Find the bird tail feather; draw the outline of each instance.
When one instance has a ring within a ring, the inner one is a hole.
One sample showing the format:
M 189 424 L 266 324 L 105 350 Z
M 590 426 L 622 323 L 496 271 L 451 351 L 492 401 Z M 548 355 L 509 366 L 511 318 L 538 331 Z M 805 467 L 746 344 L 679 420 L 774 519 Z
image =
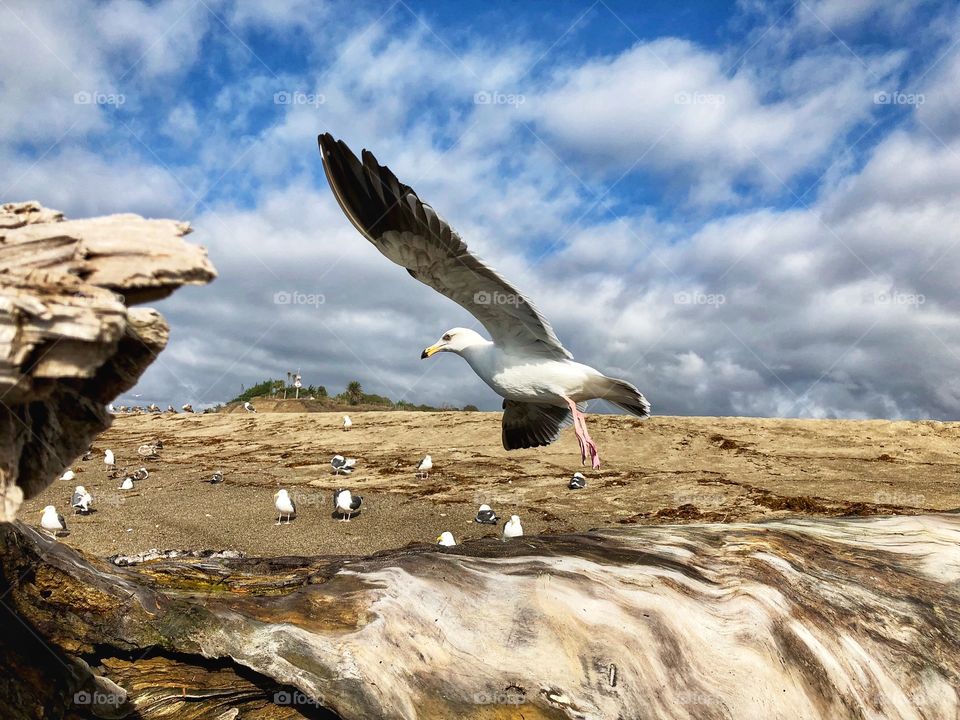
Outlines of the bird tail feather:
M 644 418 L 649 417 L 651 408 L 650 404 L 641 392 L 633 384 L 621 379 L 605 377 L 603 385 L 597 397 L 611 403 L 631 414 Z

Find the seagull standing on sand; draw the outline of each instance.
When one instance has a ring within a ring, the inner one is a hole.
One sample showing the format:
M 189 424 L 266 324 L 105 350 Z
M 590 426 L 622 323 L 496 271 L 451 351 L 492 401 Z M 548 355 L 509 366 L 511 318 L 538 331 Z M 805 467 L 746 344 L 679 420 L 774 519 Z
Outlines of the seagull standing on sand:
M 345 415 L 343 418 L 343 430 L 348 432 L 351 428 L 353 423 L 349 416 Z
M 519 537 L 523 535 L 523 531 L 519 516 L 513 514 L 510 519 L 504 523 L 502 531 L 502 539 L 505 540 L 511 538 Z
M 246 412 L 250 412 L 255 413 L 257 412 L 253 405 L 248 401 L 247 401 L 245 402 L 244 402 L 243 406 Z
M 54 537 L 62 531 L 67 531 L 67 526 L 65 520 L 57 511 L 54 505 L 49 505 L 44 508 L 40 522 L 41 528 L 45 530 Z
M 475 519 L 475 523 L 496 525 L 498 521 L 498 517 L 488 504 L 482 504 L 479 508 Z
M 357 462 L 355 458 L 346 458 L 341 455 L 335 455 L 331 460 L 331 465 L 334 470 L 334 474 L 350 474 Z
M 77 513 L 86 514 L 90 513 L 90 507 L 93 501 L 92 495 L 81 485 L 77 485 L 73 493 L 71 499 L 71 505 Z
M 327 133 L 318 137 L 324 168 L 331 190 L 352 224 L 387 258 L 405 268 L 411 276 L 441 293 L 471 313 L 483 325 L 493 340 L 486 339 L 470 328 L 453 328 L 421 353 L 424 359 L 440 352 L 452 352 L 464 358 L 478 376 L 503 398 L 502 441 L 505 450 L 543 446 L 556 440 L 562 428 L 572 422 L 584 464 L 588 455 L 595 469 L 601 464 L 596 444 L 590 437 L 580 404 L 590 399 L 601 398 L 640 418 L 649 416 L 650 405 L 636 387 L 627 381 L 606 376 L 591 367 L 576 362 L 560 342 L 549 323 L 521 293 L 471 253 L 450 225 L 365 149 L 359 161 L 346 144 Z
M 427 454 L 421 461 L 417 467 L 417 477 L 421 479 L 428 479 L 429 473 L 433 466 L 431 455 Z
M 279 514 L 277 525 L 281 525 L 281 519 L 286 515 L 288 525 L 290 522 L 290 518 L 296 515 L 296 507 L 294 502 L 286 489 L 280 489 L 275 495 L 275 507 Z
M 449 547 L 456 546 L 456 541 L 455 543 L 454 537 L 450 531 L 444 531 L 437 539 L 437 544 L 443 546 Z
M 360 509 L 362 502 L 362 496 L 353 496 L 349 490 L 340 488 L 334 494 L 334 501 L 335 511 L 340 515 L 346 517 L 341 517 L 341 521 L 349 522 L 353 514 Z
M 113 450 L 107 449 L 104 454 L 104 463 L 108 470 L 112 470 L 115 465 L 115 460 Z
M 582 473 L 576 472 L 572 477 L 568 484 L 568 488 L 572 490 L 576 490 L 585 488 L 586 483 L 586 479 Z

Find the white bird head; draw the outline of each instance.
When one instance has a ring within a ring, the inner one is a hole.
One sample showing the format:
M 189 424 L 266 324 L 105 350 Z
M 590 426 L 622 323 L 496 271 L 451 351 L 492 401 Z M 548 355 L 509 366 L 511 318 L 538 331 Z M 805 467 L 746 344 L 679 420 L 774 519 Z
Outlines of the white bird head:
M 76 487 L 74 492 L 80 494 L 85 494 L 86 490 L 84 486 L 80 485 L 76 486 Z
M 490 505 L 485 504 L 481 504 L 478 511 L 481 512 L 486 511 L 490 511 L 491 509 Z
M 279 499 L 282 498 L 287 498 L 288 496 L 288 491 L 285 489 L 279 489 L 275 495 L 275 498 Z
M 45 515 L 56 515 L 57 513 L 56 507 L 52 505 L 44 506 L 43 513 Z
M 520 519 L 518 515 L 511 515 L 510 522 L 511 524 L 518 525 L 520 524 Z
M 459 354 L 470 347 L 482 344 L 486 344 L 490 341 L 485 339 L 478 333 L 470 329 L 457 327 L 448 331 L 433 345 L 423 350 L 421 359 L 427 358 L 439 352 L 453 352 Z
M 449 547 L 457 545 L 452 534 L 450 531 L 444 531 L 437 539 L 437 544 L 440 545 Z

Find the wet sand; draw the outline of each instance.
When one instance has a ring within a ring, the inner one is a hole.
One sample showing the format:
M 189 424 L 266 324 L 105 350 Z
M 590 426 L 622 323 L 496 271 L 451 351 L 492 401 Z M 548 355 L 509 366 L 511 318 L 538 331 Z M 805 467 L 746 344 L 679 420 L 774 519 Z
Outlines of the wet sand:
M 604 462 L 600 472 L 582 468 L 572 429 L 550 447 L 506 453 L 500 445 L 500 413 L 351 412 L 354 426 L 348 433 L 341 430 L 341 412 L 275 412 L 120 416 L 93 444 L 98 451 L 91 461 L 73 460 L 76 481 L 57 481 L 22 507 L 20 518 L 37 525 L 43 506 L 53 503 L 65 515 L 71 532 L 63 541 L 100 556 L 137 553 L 149 549 L 238 550 L 254 556 L 366 553 L 423 542 L 433 543 L 441 532 L 449 529 L 459 541 L 498 533 L 498 528 L 473 523 L 477 505 L 486 501 L 503 518 L 520 514 L 526 534 L 558 533 L 641 523 L 729 522 L 801 515 L 868 515 L 960 509 L 960 423 L 664 417 L 644 421 L 624 416 L 594 415 L 588 421 Z M 113 450 L 121 468 L 147 467 L 151 476 L 132 491 L 118 491 L 119 479 L 108 479 L 102 460 L 105 447 Z M 333 518 L 333 491 L 341 485 L 364 497 L 363 511 L 347 524 Z M 298 505 L 298 517 L 289 525 L 277 526 L 272 496 L 279 485 L 288 489 Z M 94 496 L 96 513 L 75 516 L 68 503 L 75 484 L 83 484 Z M 358 458 L 357 470 L 349 477 L 334 477 L 328 461 L 336 453 Z M 160 437 L 165 445 L 158 459 L 140 462 L 136 447 Z M 429 451 L 435 467 L 427 480 L 415 478 L 415 464 Z M 568 478 L 579 469 L 588 477 L 585 490 L 567 490 Z M 218 468 L 226 475 L 221 486 L 204 482 Z

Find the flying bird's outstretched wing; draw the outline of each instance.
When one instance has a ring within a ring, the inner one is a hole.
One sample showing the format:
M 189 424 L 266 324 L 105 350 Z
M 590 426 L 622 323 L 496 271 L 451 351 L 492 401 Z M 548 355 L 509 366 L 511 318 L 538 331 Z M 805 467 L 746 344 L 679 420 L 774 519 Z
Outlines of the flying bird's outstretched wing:
M 343 141 L 337 141 L 328 132 L 318 137 L 323 164 L 329 184 L 341 207 L 354 226 L 390 260 L 406 268 L 410 275 L 459 304 L 478 319 L 498 345 L 504 348 L 520 348 L 525 353 L 557 358 L 572 358 L 571 354 L 563 347 L 549 323 L 516 289 L 471 253 L 455 231 L 427 204 L 421 201 L 413 189 L 399 181 L 389 168 L 380 165 L 371 152 L 364 150 L 360 161 Z

